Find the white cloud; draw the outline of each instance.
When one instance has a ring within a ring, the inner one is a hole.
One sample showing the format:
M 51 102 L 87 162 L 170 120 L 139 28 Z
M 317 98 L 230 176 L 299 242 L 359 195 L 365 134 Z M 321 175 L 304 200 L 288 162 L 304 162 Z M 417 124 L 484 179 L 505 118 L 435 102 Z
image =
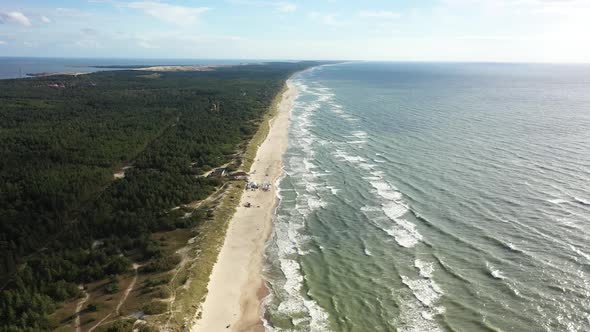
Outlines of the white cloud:
M 95 29 L 89 28 L 84 28 L 80 29 L 81 34 L 85 35 L 94 36 L 95 36 L 99 34 L 99 31 Z
M 32 25 L 30 21 L 23 13 L 14 11 L 15 12 L 0 12 L 0 23 L 14 23 L 19 24 L 26 27 L 30 27 Z
M 401 15 L 400 13 L 391 11 L 386 11 L 380 10 L 382 11 L 363 11 L 359 12 L 359 16 L 365 18 L 388 19 L 396 19 L 400 17 Z
M 330 25 L 335 26 L 333 25 L 338 25 L 339 23 L 336 19 L 336 15 L 334 14 L 324 14 L 317 12 L 312 12 L 307 16 L 311 19 L 315 21 L 326 25 Z
M 126 3 L 123 7 L 140 10 L 147 14 L 165 22 L 183 26 L 188 26 L 196 23 L 199 21 L 200 15 L 209 10 L 207 7 L 191 7 L 172 5 L 166 3 L 151 1 L 144 1 L 140 2 L 136 2 Z
M 82 48 L 99 49 L 104 47 L 97 41 L 93 39 L 83 39 L 76 41 L 76 45 Z
M 86 18 L 91 16 L 91 14 L 87 12 L 80 10 L 72 8 L 56 8 L 55 13 L 54 15 L 62 17 L 71 18 Z
M 156 49 L 160 47 L 158 46 L 153 44 L 147 41 L 143 40 L 141 41 L 139 41 L 138 44 L 140 47 L 148 49 Z
M 288 3 L 286 3 L 279 5 L 277 8 L 278 11 L 283 12 L 292 12 L 296 11 L 297 7 L 296 5 Z
M 217 49 L 220 44 L 224 47 L 231 47 L 231 45 L 246 45 L 249 40 L 242 37 L 230 35 L 195 35 L 177 30 L 170 31 L 163 31 L 146 34 L 136 34 L 120 33 L 115 36 L 115 39 L 124 41 L 130 45 L 135 45 L 139 48 L 147 49 L 156 51 L 174 49 L 182 45 L 183 52 L 192 50 L 209 51 L 205 48 Z
M 287 2 L 268 1 L 260 0 L 229 0 L 227 1 L 234 4 L 245 5 L 249 5 L 269 7 L 274 7 L 277 11 L 282 12 L 293 12 L 297 10 L 297 6 L 295 4 Z
M 456 37 L 457 40 L 472 41 L 485 41 L 506 42 L 531 41 L 538 40 L 542 39 L 538 36 L 533 35 L 527 36 L 518 35 L 463 35 Z
M 44 23 L 51 23 L 51 20 L 46 16 L 41 16 L 41 21 Z
M 0 41 L 0 45 L 2 45 L 6 44 L 6 42 L 1 40 Z

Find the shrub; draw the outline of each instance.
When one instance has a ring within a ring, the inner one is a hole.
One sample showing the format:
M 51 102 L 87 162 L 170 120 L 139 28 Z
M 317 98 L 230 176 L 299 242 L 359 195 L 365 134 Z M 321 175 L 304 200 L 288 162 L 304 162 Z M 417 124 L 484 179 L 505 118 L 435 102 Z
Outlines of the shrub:
M 167 303 L 166 302 L 158 301 L 153 301 L 143 306 L 143 310 L 147 315 L 151 315 L 160 314 L 164 312 L 168 309 Z

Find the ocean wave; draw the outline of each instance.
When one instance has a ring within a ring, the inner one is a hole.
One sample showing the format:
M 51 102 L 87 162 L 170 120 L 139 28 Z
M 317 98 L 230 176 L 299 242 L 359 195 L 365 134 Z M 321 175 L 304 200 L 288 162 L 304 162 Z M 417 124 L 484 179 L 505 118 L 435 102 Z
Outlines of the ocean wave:
M 402 275 L 402 281 L 407 287 L 411 289 L 414 295 L 424 306 L 432 308 L 440 298 L 443 293 L 442 289 L 431 279 L 412 279 L 406 276 Z
M 437 261 L 438 265 L 442 267 L 444 271 L 453 277 L 459 280 L 468 284 L 469 284 L 473 283 L 466 277 L 462 275 L 456 270 L 435 253 L 431 254 L 435 259 Z M 469 290 L 472 288 L 470 287 L 465 288 Z
M 363 212 L 380 212 L 381 210 L 381 208 L 376 206 L 364 206 L 359 209 Z
M 310 331 L 326 331 L 329 327 L 327 313 L 309 295 L 304 293 L 304 275 L 297 258 L 308 254 L 305 248 L 312 238 L 304 232 L 305 226 L 311 213 L 327 205 L 319 194 L 327 190 L 323 178 L 330 173 L 321 171 L 315 161 L 317 138 L 309 128 L 313 128 L 312 116 L 322 106 L 322 102 L 329 100 L 332 96 L 327 90 L 318 88 L 309 88 L 306 94 L 314 94 L 318 100 L 308 102 L 298 101 L 294 110 L 295 116 L 290 127 L 290 138 L 292 143 L 297 149 L 288 151 L 286 158 L 285 170 L 295 193 L 294 202 L 280 201 L 279 212 L 276 218 L 274 235 L 276 255 L 284 279 L 276 280 L 271 284 L 272 291 L 276 293 L 272 302 L 278 302 L 273 313 L 290 318 L 296 329 Z M 287 203 L 294 208 L 284 210 Z M 329 189 L 336 193 L 336 188 Z M 273 304 L 267 303 L 267 308 Z M 267 328 L 271 329 L 267 323 Z
M 405 248 L 412 248 L 422 240 L 422 236 L 417 231 L 414 224 L 411 223 L 406 220 L 399 218 L 395 218 L 395 223 L 391 224 L 391 218 L 383 211 L 389 211 L 391 216 L 396 216 L 400 215 L 400 212 L 394 212 L 398 209 L 394 207 L 390 209 L 376 206 L 363 206 L 360 210 L 374 226 L 393 238 L 398 245 Z
M 437 305 L 439 300 L 443 293 L 439 286 L 432 279 L 419 279 L 415 280 L 401 274 L 402 283 L 406 285 L 411 292 L 411 296 L 415 299 L 401 297 L 400 301 L 400 315 L 398 325 L 398 331 L 409 332 L 418 332 L 427 331 L 438 332 L 442 331 L 436 321 L 435 317 L 444 313 L 445 311 L 444 307 Z
M 382 181 L 370 181 L 370 183 L 375 190 L 377 194 L 382 200 L 382 204 L 381 208 L 383 212 L 390 220 L 394 221 L 394 225 L 389 227 L 383 228 L 384 231 L 395 238 L 396 242 L 401 246 L 407 248 L 411 248 L 423 240 L 423 238 L 416 228 L 416 225 L 401 217 L 411 210 L 403 200 L 403 195 L 397 189 L 386 182 L 381 180 Z
M 575 246 L 571 244 L 569 246 L 573 252 L 580 256 L 584 258 L 589 262 L 590 262 L 590 255 L 582 251 Z
M 501 280 L 507 279 L 506 278 L 499 269 L 496 268 L 487 261 L 486 260 L 485 264 L 488 274 L 492 276 L 493 278 Z
M 404 213 L 409 210 L 400 202 L 402 198 L 402 194 L 398 190 L 394 188 L 385 181 L 371 181 L 370 183 L 376 190 L 378 195 L 384 199 L 388 201 L 395 201 L 399 203 L 398 205 L 402 208 L 404 208 Z
M 573 197 L 574 202 L 578 203 L 578 204 L 586 206 L 590 206 L 590 201 L 586 199 L 573 196 L 572 199 Z
M 484 235 L 484 238 L 495 244 L 500 247 L 511 252 L 518 253 L 524 253 L 524 251 L 515 246 L 513 243 L 509 242 L 505 242 L 501 240 L 494 237 L 488 235 Z
M 304 278 L 301 272 L 299 263 L 294 260 L 288 259 L 279 259 L 280 266 L 285 276 L 286 281 L 283 286 L 283 289 L 289 296 L 283 299 L 278 306 L 277 310 L 280 314 L 291 317 L 297 317 L 291 320 L 296 328 L 305 329 L 309 331 L 329 331 L 328 314 L 314 301 L 303 297 L 302 290 Z M 280 330 L 273 327 L 274 330 Z
M 351 141 L 347 141 L 348 144 L 355 145 L 359 145 L 366 144 L 367 142 L 367 140 L 355 140 Z
M 359 121 L 359 119 L 350 115 L 346 114 L 342 114 L 341 117 L 345 120 L 350 122 L 354 122 Z
M 414 265 L 419 271 L 420 276 L 424 278 L 431 278 L 434 271 L 434 266 L 432 262 L 426 262 L 419 259 L 415 259 Z
M 559 204 L 573 203 L 584 206 L 590 206 L 590 200 L 582 198 L 575 196 L 570 196 L 570 199 L 560 198 L 548 199 L 547 201 L 554 204 L 561 205 Z
M 341 190 L 342 189 L 331 186 L 326 186 L 326 189 L 328 189 L 332 195 L 337 196 L 337 195 Z
M 420 303 L 415 303 L 411 300 L 407 300 L 402 299 L 402 303 L 400 305 L 400 316 L 398 320 L 396 320 L 396 330 L 400 332 L 442 332 L 442 329 L 438 325 L 433 316 L 438 313 L 432 313 L 422 307 Z

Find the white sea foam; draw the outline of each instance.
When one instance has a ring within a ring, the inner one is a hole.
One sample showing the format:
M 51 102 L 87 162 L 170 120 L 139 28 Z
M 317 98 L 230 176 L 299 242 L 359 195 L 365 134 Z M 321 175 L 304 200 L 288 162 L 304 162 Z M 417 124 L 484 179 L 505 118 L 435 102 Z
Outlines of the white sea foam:
M 298 261 L 296 257 L 306 255 L 306 243 L 310 241 L 310 237 L 305 235 L 304 231 L 308 216 L 314 211 L 326 205 L 319 194 L 326 190 L 322 178 L 329 174 L 321 171 L 315 161 L 315 145 L 319 142 L 311 130 L 313 126 L 311 116 L 320 109 L 323 103 L 333 97 L 328 89 L 307 87 L 307 92 L 317 98 L 309 102 L 296 100 L 293 111 L 297 116 L 293 119 L 290 129 L 291 144 L 299 149 L 289 153 L 287 158 L 286 169 L 290 178 L 297 180 L 292 183 L 295 196 L 293 208 L 278 216 L 275 226 L 275 239 L 279 265 L 285 279 L 280 290 L 272 288 L 281 295 L 274 298 L 281 301 L 278 305 L 277 312 L 285 315 L 299 317 L 292 321 L 296 328 L 311 331 L 328 331 L 328 316 L 317 303 L 302 294 L 304 276 Z
M 573 198 L 576 202 L 581 204 L 583 205 L 590 206 L 590 200 L 584 199 L 585 198 L 576 197 L 574 196 Z
M 424 305 L 428 307 L 433 307 L 440 298 L 443 293 L 439 286 L 431 279 L 418 279 L 414 280 L 402 275 L 402 282 L 411 289 L 415 297 Z
M 431 278 L 432 274 L 434 271 L 434 266 L 432 262 L 426 262 L 419 259 L 415 259 L 414 265 L 419 271 L 420 276 L 424 278 Z
M 511 242 L 507 242 L 506 244 L 510 250 L 514 251 L 515 252 L 524 253 L 524 251 L 523 250 L 519 248 Z
M 331 194 L 335 196 L 336 196 L 341 189 L 333 187 L 334 186 L 327 186 L 326 189 L 330 190 Z
M 397 190 L 393 188 L 387 182 L 383 181 L 371 181 L 370 184 L 377 190 L 377 194 L 384 199 L 390 201 L 396 201 L 400 206 L 402 205 L 401 201 L 402 197 L 401 193 Z M 407 212 L 407 207 L 406 210 Z
M 375 206 L 363 206 L 362 208 L 361 206 L 361 211 L 366 212 L 378 212 L 382 210 L 379 207 Z
M 420 303 L 403 299 L 400 308 L 399 327 L 396 331 L 403 332 L 442 332 L 442 331 L 435 321 L 433 316 L 441 310 L 434 312 L 424 309 Z
M 337 159 L 341 160 L 357 165 L 360 163 L 368 161 L 366 159 L 362 157 L 349 154 L 345 151 L 341 149 L 337 149 L 333 154 Z
M 369 163 L 363 162 L 362 162 L 358 164 L 358 166 L 359 168 L 367 171 L 372 171 L 376 166 L 377 165 Z
M 580 256 L 584 257 L 587 261 L 590 261 L 590 255 L 583 252 L 573 245 L 569 244 L 571 245 L 569 245 L 572 251 L 573 251 Z
M 367 142 L 367 140 L 355 140 L 353 141 L 349 141 L 346 143 L 354 145 L 359 145 L 366 144 Z
M 489 272 L 491 276 L 497 279 L 503 280 L 505 277 L 500 270 L 496 268 L 490 263 L 486 261 L 485 265 Z
M 350 115 L 346 114 L 342 114 L 341 117 L 345 120 L 351 122 L 358 121 L 360 120 Z
M 569 201 L 565 199 L 557 198 L 559 199 L 553 199 L 547 200 L 551 203 L 556 204 L 561 204 L 566 203 Z
M 412 248 L 423 239 L 422 235 L 418 232 L 415 225 L 407 220 L 402 218 L 409 210 L 409 208 L 403 200 L 403 195 L 394 187 L 388 183 L 382 180 L 382 174 L 375 172 L 380 180 L 372 180 L 370 183 L 376 191 L 377 195 L 383 199 L 382 208 L 385 215 L 391 220 L 395 222 L 395 225 L 389 228 L 384 229 L 389 235 L 393 236 L 399 245 L 406 248 Z
M 413 248 L 420 240 L 414 236 L 410 233 L 399 227 L 394 226 L 390 228 L 382 228 L 386 233 L 394 238 L 397 244 L 405 248 Z
M 402 281 L 410 290 L 414 298 L 402 299 L 401 303 L 400 313 L 401 327 L 398 331 L 411 332 L 433 331 L 436 332 L 442 331 L 435 320 L 435 316 L 444 313 L 444 307 L 438 305 L 438 301 L 443 293 L 439 286 L 431 279 L 419 279 L 415 280 L 403 275 L 401 275 Z
M 352 136 L 359 138 L 368 138 L 368 133 L 367 133 L 363 131 L 354 131 L 353 133 L 352 131 Z

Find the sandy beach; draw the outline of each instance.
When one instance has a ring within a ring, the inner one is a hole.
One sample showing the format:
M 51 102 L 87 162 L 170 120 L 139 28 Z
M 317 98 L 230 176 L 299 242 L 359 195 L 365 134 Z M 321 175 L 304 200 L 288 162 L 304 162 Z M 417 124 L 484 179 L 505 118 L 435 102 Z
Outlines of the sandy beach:
M 261 320 L 262 310 L 261 301 L 267 291 L 261 274 L 263 266 L 263 254 L 266 242 L 272 231 L 272 221 L 275 208 L 278 202 L 275 185 L 282 173 L 282 157 L 288 145 L 288 130 L 290 113 L 297 91 L 291 83 L 287 82 L 288 89 L 283 94 L 277 114 L 271 119 L 269 134 L 259 148 L 251 170 L 250 180 L 260 184 L 267 182 L 272 184 L 270 191 L 257 190 L 244 192 L 239 206 L 230 223 L 224 243 L 212 272 L 208 286 L 208 294 L 203 304 L 201 317 L 190 330 L 193 332 L 230 331 L 264 331 Z M 250 203 L 252 207 L 245 207 L 245 203 Z

